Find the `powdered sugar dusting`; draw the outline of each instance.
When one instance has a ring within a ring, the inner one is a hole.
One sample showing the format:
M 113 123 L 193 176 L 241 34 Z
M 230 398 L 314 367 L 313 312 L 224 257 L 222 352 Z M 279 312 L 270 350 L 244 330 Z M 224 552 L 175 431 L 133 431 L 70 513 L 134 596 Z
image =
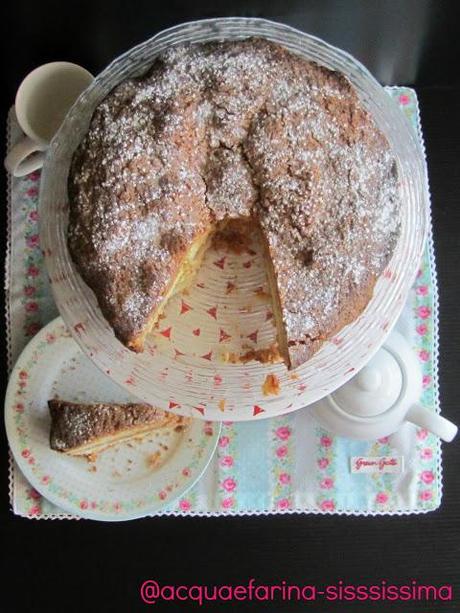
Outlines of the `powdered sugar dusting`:
M 102 310 L 124 342 L 141 331 L 177 267 L 178 256 L 215 220 L 251 216 L 258 221 L 267 239 L 282 300 L 283 314 L 294 366 L 308 357 L 319 342 L 360 312 L 368 301 L 373 284 L 392 254 L 399 230 L 399 201 L 395 166 L 386 141 L 360 103 L 345 77 L 310 63 L 267 41 L 254 40 L 174 47 L 159 57 L 147 76 L 122 83 L 97 107 L 87 136 L 76 153 L 70 176 L 71 215 L 68 244 L 85 279 L 97 294 Z
M 145 404 L 106 404 L 100 403 L 82 404 L 53 399 L 48 402 L 51 417 L 50 448 L 60 451 L 74 450 L 79 447 L 102 438 L 149 424 L 153 428 L 167 425 L 173 427 L 184 422 L 184 418 L 160 410 Z

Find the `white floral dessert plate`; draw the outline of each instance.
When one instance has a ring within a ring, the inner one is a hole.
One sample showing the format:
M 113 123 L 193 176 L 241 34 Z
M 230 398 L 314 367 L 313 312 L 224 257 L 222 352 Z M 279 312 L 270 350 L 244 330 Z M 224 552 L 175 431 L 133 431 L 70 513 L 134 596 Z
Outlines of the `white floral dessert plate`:
M 49 444 L 50 421 L 47 404 L 48 399 L 55 397 L 77 402 L 137 402 L 134 398 L 108 378 L 103 376 L 72 338 L 61 318 L 57 318 L 38 333 L 24 350 L 13 369 L 6 394 L 5 417 L 7 435 L 13 455 L 20 468 L 33 487 L 58 507 L 86 518 L 107 521 L 127 520 L 152 514 L 179 497 L 197 481 L 206 468 L 215 450 L 221 425 L 195 419 L 179 433 L 172 428 L 159 429 L 141 439 L 118 444 L 99 454 L 94 462 L 82 457 L 72 457 L 51 450 Z

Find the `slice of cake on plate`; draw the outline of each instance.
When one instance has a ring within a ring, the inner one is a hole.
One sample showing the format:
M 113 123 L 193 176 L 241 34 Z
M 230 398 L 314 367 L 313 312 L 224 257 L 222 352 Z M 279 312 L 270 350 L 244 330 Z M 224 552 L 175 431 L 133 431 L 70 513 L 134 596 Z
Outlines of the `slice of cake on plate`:
M 117 443 L 139 438 L 159 428 L 183 428 L 190 420 L 156 408 L 146 404 L 138 404 L 96 403 L 86 404 L 70 402 L 58 399 L 51 399 L 48 403 L 51 418 L 50 441 L 50 449 L 75 456 L 92 456 Z

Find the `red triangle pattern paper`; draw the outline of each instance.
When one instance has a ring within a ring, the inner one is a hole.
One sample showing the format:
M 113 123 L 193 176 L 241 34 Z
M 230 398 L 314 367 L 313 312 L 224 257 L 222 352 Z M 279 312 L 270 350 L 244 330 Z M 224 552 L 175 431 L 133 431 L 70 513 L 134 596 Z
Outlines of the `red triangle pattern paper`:
M 266 410 L 257 405 L 254 405 L 253 408 L 253 416 L 257 416 L 257 415 L 262 413 Z
M 81 322 L 80 322 L 74 326 L 74 331 L 79 335 L 81 335 L 81 332 L 85 332 L 85 327 L 83 323 Z
M 263 248 L 256 240 L 239 254 L 222 248 L 208 250 L 204 257 L 203 267 L 193 285 L 184 292 L 179 292 L 170 300 L 157 324 L 152 340 L 146 344 L 144 355 L 153 356 L 152 363 L 166 359 L 162 365 L 153 370 L 158 381 L 167 387 L 167 398 L 176 398 L 170 402 L 181 403 L 179 412 L 196 414 L 195 407 L 206 407 L 206 417 L 222 415 L 219 403 L 224 397 L 227 384 L 227 374 L 233 367 L 224 364 L 224 360 L 237 362 L 237 357 L 261 346 L 261 342 L 274 342 L 276 332 L 272 324 L 272 313 L 265 269 L 260 265 L 259 254 Z M 240 392 L 247 400 L 247 410 L 256 417 L 262 412 L 270 409 L 263 409 L 264 398 L 256 395 L 252 401 L 248 399 L 254 390 L 260 390 L 263 382 L 257 376 L 243 377 L 238 384 Z M 186 389 L 201 379 L 204 370 L 208 384 L 201 395 L 187 401 L 177 391 L 181 386 Z M 243 375 L 253 367 L 242 363 L 238 365 Z M 169 364 L 169 372 L 160 370 Z M 157 341 L 161 336 L 168 341 Z M 183 367 L 185 358 L 189 362 Z M 210 370 L 210 366 L 219 372 Z
M 191 310 L 192 310 L 192 307 L 189 305 L 183 300 L 182 299 L 180 313 L 182 315 L 186 313 Z
M 168 328 L 161 331 L 160 330 L 160 334 L 166 338 L 170 339 L 171 337 L 171 333 L 172 327 L 168 327 Z
M 226 259 L 226 255 L 218 260 L 213 262 L 214 265 L 219 268 L 223 270 L 225 266 Z
M 223 380 L 221 375 L 217 374 L 213 376 L 214 385 L 215 387 L 219 387 L 222 383 Z
M 220 343 L 225 342 L 231 339 L 232 338 L 231 335 L 230 335 L 222 329 L 220 329 L 219 336 L 219 341 Z

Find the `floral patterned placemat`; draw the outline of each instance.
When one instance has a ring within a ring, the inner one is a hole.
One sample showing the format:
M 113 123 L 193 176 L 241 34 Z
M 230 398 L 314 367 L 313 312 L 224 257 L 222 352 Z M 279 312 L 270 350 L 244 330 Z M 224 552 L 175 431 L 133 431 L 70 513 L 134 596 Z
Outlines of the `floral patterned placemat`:
M 286 513 L 308 513 L 370 515 L 420 513 L 436 509 L 440 504 L 442 492 L 441 450 L 439 440 L 425 430 L 406 424 L 393 436 L 369 442 L 356 441 L 332 435 L 316 425 L 307 408 L 286 416 L 249 423 L 224 422 L 216 455 L 202 479 L 184 497 L 161 513 L 175 515 L 232 515 Z M 10 179 L 8 201 L 9 229 L 6 271 L 8 353 L 10 368 L 31 337 L 57 314 L 44 268 L 39 242 L 37 209 L 40 173 L 36 172 L 21 179 Z M 419 273 L 397 326 L 411 343 L 421 362 L 423 373 L 423 395 L 421 401 L 429 409 L 439 412 L 437 365 L 438 343 L 437 316 L 438 306 L 434 251 L 430 235 Z M 13 511 L 18 515 L 43 519 L 72 517 L 42 498 L 27 482 L 10 457 L 10 498 Z M 350 458 L 358 456 L 404 456 L 403 474 L 353 474 L 350 470 Z M 388 88 L 388 93 L 399 103 L 422 139 L 416 93 L 408 88 Z M 12 110 L 8 122 L 9 142 L 14 143 L 20 133 Z

